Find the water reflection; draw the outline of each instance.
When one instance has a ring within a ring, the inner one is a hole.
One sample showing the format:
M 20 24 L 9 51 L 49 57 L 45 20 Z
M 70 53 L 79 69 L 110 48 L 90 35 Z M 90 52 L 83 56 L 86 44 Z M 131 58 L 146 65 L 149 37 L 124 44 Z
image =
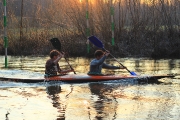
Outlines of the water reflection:
M 96 116 L 94 117 L 98 120 L 101 120 L 107 118 L 114 120 L 112 119 L 116 119 L 116 114 L 117 104 L 118 104 L 116 100 L 112 97 L 111 96 L 113 89 L 108 85 L 101 83 L 90 83 L 89 86 L 92 96 L 91 101 L 92 99 L 92 108 L 93 106 L 96 111 Z
M 30 118 L 35 118 L 39 115 L 41 119 L 45 119 L 70 120 L 76 119 L 89 120 L 105 120 L 103 119 L 114 120 L 147 119 L 162 119 L 166 120 L 171 119 L 176 119 L 178 120 L 179 116 L 180 102 L 179 103 L 180 93 L 180 84 L 147 84 L 143 85 L 136 83 L 131 80 L 112 83 L 106 83 L 102 82 L 98 83 L 76 84 L 66 84 L 62 83 L 46 84 L 40 86 L 36 85 L 37 87 L 33 86 L 23 87 L 19 85 L 20 87 L 17 86 L 13 88 L 12 87 L 6 88 L 1 88 L 0 99 L 0 103 L 1 107 L 0 112 L 4 116 L 0 116 L 1 119 L 13 119 L 14 116 L 17 119 L 23 119 L 30 120 Z
M 57 108 L 59 115 L 57 116 L 57 120 L 64 120 L 65 118 L 65 108 L 66 110 L 65 104 L 64 106 L 62 102 L 61 101 L 61 97 L 60 99 L 59 94 L 61 91 L 61 86 L 59 85 L 55 85 L 51 86 L 48 86 L 46 89 L 48 96 L 48 98 L 52 99 L 52 103 L 53 107 Z
M 92 99 L 92 103 L 91 107 L 95 109 L 96 113 L 95 119 L 100 120 L 107 118 L 110 119 L 115 120 L 124 119 L 124 116 L 126 116 L 126 119 L 132 119 L 136 118 L 143 119 L 155 119 L 159 118 L 163 119 L 172 118 L 177 118 L 172 115 L 176 114 L 173 112 L 178 101 L 178 99 L 173 99 L 177 97 L 179 98 L 172 89 L 173 88 L 165 89 L 164 90 L 163 85 L 153 85 L 153 86 L 148 84 L 147 86 L 142 85 L 138 85 L 128 84 L 122 82 L 122 83 L 114 85 L 114 84 L 95 83 L 89 84 L 89 87 L 92 94 L 91 101 Z M 143 116 L 142 112 L 142 110 L 145 115 L 149 115 L 147 117 Z M 128 117 L 126 115 L 132 115 Z M 90 109 L 93 110 L 92 108 Z
M 58 116 L 57 114 L 57 120 L 65 120 L 65 116 L 67 107 L 66 102 L 68 98 L 72 92 L 73 91 L 73 87 L 72 85 L 70 86 L 71 90 L 67 93 L 63 93 L 64 91 L 63 92 L 60 85 L 51 85 L 53 86 L 48 86 L 46 87 L 46 91 L 48 95 L 48 98 L 52 100 L 52 104 L 54 108 L 55 107 L 57 110 L 59 114 Z M 60 95 L 61 94 L 63 95 Z
M 157 119 L 170 120 L 168 119 L 178 120 L 180 115 L 179 113 L 180 107 L 180 79 L 178 78 L 169 78 L 161 79 L 162 84 L 157 84 L 153 83 L 149 85 L 147 80 L 142 84 L 135 80 L 122 80 L 94 83 L 73 84 L 61 83 L 26 84 L 22 84 L 13 82 L 0 82 L 0 113 L 2 113 L 0 119 L 5 120 L 12 119 L 23 119 L 27 120 L 36 119 L 40 119 L 47 120 L 51 119 L 64 120 L 73 120 L 77 119 L 88 120 L 129 120 L 140 119 L 142 120 L 147 119 L 152 120 Z M 180 60 L 163 59 L 159 60 L 126 58 L 118 60 L 131 70 L 139 74 L 175 74 L 180 77 Z M 9 60 L 9 65 L 12 69 L 16 69 L 13 73 L 17 75 L 18 73 L 23 76 L 30 73 L 22 74 L 22 70 L 26 70 L 36 72 L 36 71 L 44 73 L 44 64 L 46 57 L 27 57 L 20 59 L 17 57 L 11 57 Z M 88 70 L 88 64 L 91 59 L 81 58 L 74 58 L 69 60 L 75 70 L 80 73 L 86 73 Z M 122 70 L 112 71 L 116 74 L 130 74 L 126 71 Z M 69 67 L 65 61 L 60 61 L 63 68 Z M 106 60 L 111 64 L 119 65 L 111 59 Z M 3 59 L 0 63 L 1 71 L 3 70 Z M 109 73 L 108 69 L 102 72 Z M 6 73 L 7 76 L 12 74 Z M 22 69 L 19 71 L 15 71 L 18 69 Z
M 5 114 L 6 118 L 5 120 L 9 120 L 8 115 L 10 114 L 7 110 L 6 116 Z

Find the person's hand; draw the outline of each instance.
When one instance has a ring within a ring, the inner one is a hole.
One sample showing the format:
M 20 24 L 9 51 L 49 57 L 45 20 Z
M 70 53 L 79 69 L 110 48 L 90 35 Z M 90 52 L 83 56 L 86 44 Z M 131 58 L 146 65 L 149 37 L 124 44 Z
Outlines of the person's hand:
M 74 72 L 74 71 L 73 67 L 70 71 L 70 72 Z
M 65 55 L 65 52 L 62 51 L 61 54 Z
M 62 58 L 64 57 L 65 53 L 63 52 L 61 52 L 59 56 Z
M 74 72 L 74 69 L 68 69 L 70 70 L 65 70 L 59 72 L 62 74 L 67 74 L 69 72 Z
M 107 49 L 105 52 L 105 56 L 108 56 L 110 53 Z
M 120 69 L 126 69 L 126 67 L 124 66 L 120 66 Z

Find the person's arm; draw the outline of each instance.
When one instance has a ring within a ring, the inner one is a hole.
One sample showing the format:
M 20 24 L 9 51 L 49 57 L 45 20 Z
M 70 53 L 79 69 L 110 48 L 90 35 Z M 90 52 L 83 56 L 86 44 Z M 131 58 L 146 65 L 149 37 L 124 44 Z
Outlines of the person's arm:
M 120 69 L 128 69 L 124 66 L 120 66 Z
M 107 56 L 103 56 L 102 58 L 98 60 L 96 59 L 92 61 L 91 60 L 91 65 L 100 65 L 105 61 L 106 57 Z
M 105 63 L 104 62 L 102 67 L 108 69 L 122 69 L 118 66 L 109 65 Z
M 72 69 L 68 70 L 61 70 L 60 72 L 61 74 L 65 74 L 69 72 L 74 72 L 74 70 Z
M 105 63 L 104 62 L 102 67 L 104 68 L 111 69 L 126 69 L 126 67 L 121 66 L 117 66 L 109 65 Z
M 64 54 L 59 54 L 61 55 L 58 55 L 57 59 L 53 61 L 55 65 L 56 64 L 58 63 L 60 59 L 64 57 Z

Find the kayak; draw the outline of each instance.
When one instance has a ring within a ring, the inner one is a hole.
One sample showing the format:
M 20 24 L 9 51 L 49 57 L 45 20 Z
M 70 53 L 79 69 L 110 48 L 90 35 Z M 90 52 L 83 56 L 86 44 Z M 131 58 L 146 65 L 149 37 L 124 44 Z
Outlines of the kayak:
M 60 75 L 48 77 L 17 77 L 0 77 L 0 80 L 11 81 L 19 82 L 30 83 L 42 82 L 57 81 L 67 82 L 76 83 L 93 82 L 107 81 L 122 80 L 132 79 L 143 80 L 151 80 L 151 81 L 167 77 L 175 77 L 172 75 L 157 75 L 141 76 L 124 75 L 95 75 L 79 74 L 68 74 L 64 75 Z

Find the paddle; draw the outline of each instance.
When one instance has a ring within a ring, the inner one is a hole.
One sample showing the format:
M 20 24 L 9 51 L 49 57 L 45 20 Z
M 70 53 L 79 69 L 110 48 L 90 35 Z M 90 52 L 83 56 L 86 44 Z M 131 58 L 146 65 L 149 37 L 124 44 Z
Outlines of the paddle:
M 50 41 L 54 48 L 61 52 L 62 54 L 61 48 L 61 44 L 58 38 L 53 38 L 51 39 L 50 40 Z M 66 58 L 67 57 L 64 57 L 66 61 L 72 70 L 74 69 L 71 67 L 73 66 L 71 66 Z M 73 70 L 74 73 L 75 74 L 76 74 L 75 70 L 74 72 Z
M 96 46 L 105 50 L 106 51 L 107 51 L 104 47 L 103 43 L 96 37 L 94 36 L 90 36 L 88 39 Z M 121 64 L 110 52 L 110 54 L 121 66 L 126 67 L 122 64 Z M 130 74 L 136 76 L 134 75 L 138 75 L 134 72 L 132 72 L 126 68 L 126 69 Z

